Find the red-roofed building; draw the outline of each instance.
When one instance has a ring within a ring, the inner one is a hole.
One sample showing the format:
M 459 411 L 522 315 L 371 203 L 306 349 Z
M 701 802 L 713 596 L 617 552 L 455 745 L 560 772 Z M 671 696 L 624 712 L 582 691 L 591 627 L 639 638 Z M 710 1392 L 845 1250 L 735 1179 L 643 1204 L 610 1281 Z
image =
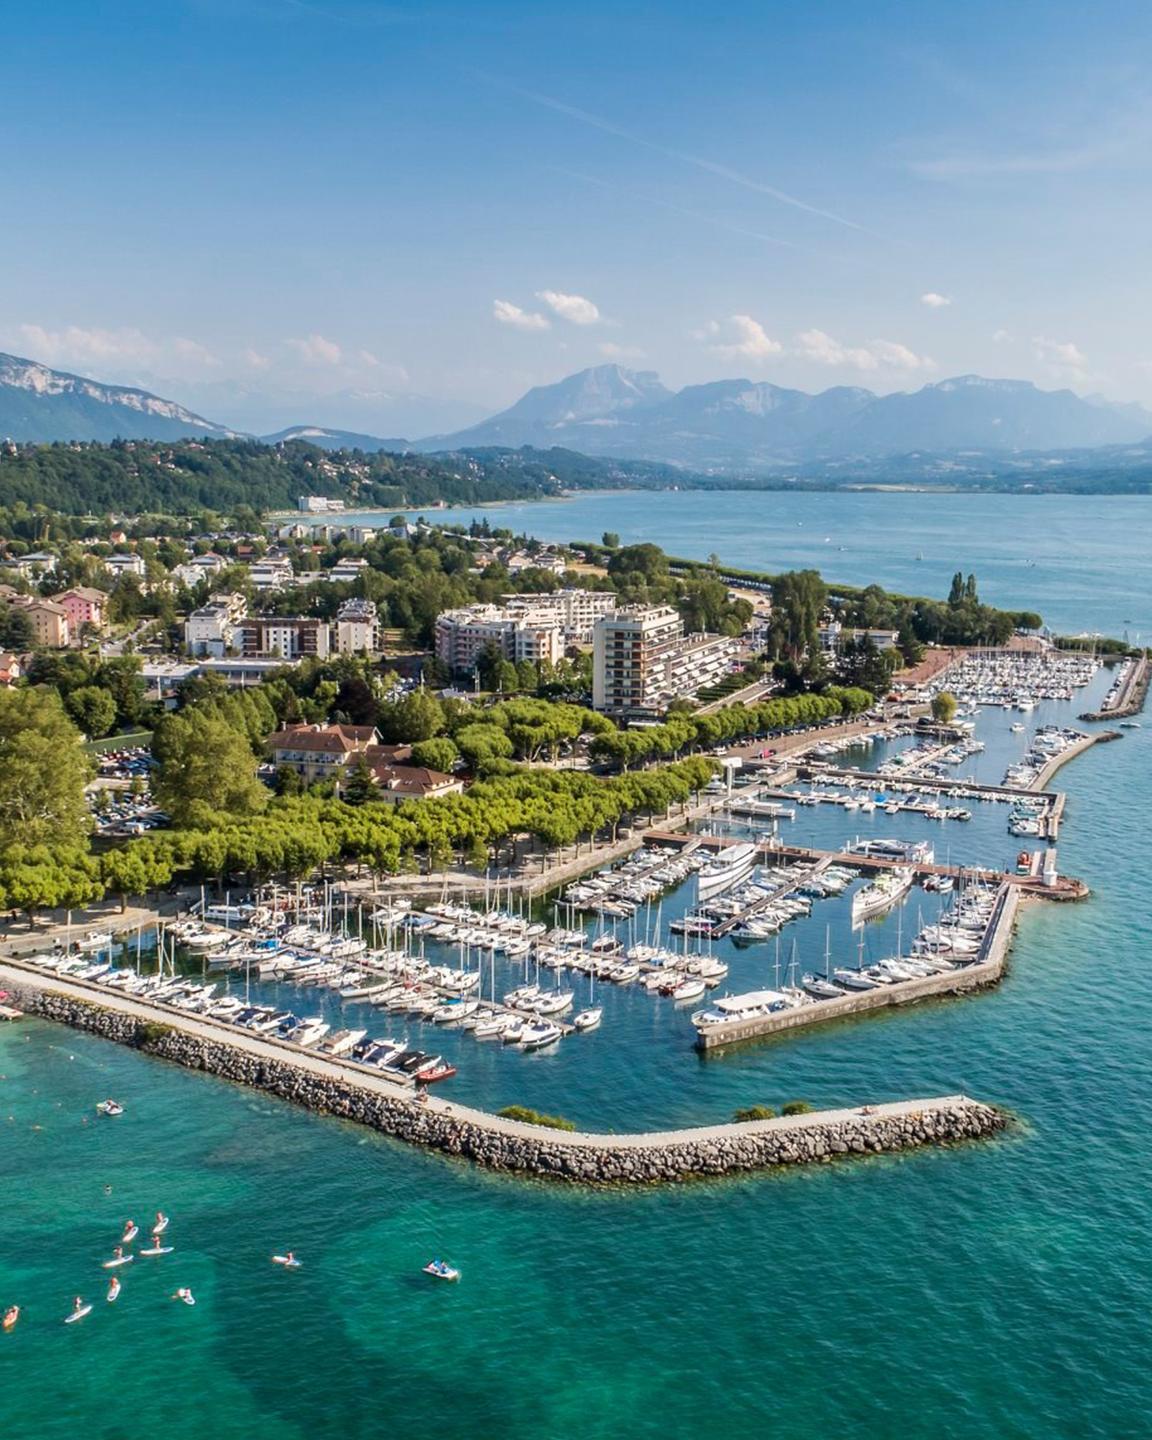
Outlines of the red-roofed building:
M 379 734 L 373 726 L 299 724 L 290 726 L 269 736 L 267 743 L 275 766 L 294 769 L 308 784 L 318 780 L 338 779 L 344 768 L 371 747 L 379 744 Z

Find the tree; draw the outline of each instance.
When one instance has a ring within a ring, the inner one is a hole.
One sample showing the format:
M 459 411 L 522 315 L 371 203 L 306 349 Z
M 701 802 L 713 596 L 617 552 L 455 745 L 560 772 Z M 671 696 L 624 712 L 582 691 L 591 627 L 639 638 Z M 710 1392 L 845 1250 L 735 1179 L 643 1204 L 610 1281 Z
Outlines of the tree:
M 95 685 L 81 687 L 70 694 L 66 700 L 67 709 L 76 723 L 89 739 L 98 739 L 108 734 L 116 721 L 117 709 L 115 699 L 107 689 Z
M 38 910 L 78 907 L 102 898 L 104 891 L 95 861 L 80 844 L 15 844 L 7 846 L 0 857 L 0 908 L 22 910 L 33 920 Z
M 333 709 L 347 716 L 350 723 L 360 726 L 375 726 L 379 710 L 378 703 L 371 687 L 362 676 L 357 675 L 347 677 L 341 682 L 333 703 Z
M 81 746 L 81 737 L 56 692 L 38 688 L 0 690 L 0 849 L 21 844 L 82 845 L 89 830 L 89 818 L 83 790 L 91 775 L 91 765 Z
M 500 646 L 492 641 L 488 641 L 476 655 L 474 663 L 475 672 L 483 689 L 493 692 L 499 688 L 500 669 L 505 662 L 504 652 Z
M 443 732 L 445 725 L 444 709 L 438 699 L 424 690 L 416 690 L 397 701 L 384 704 L 379 707 L 378 726 L 384 739 L 392 743 L 414 742 L 430 739 Z
M 602 536 L 602 543 L 605 548 L 611 550 L 618 549 L 620 544 L 620 538 L 618 533 L 610 531 L 605 531 Z
M 621 577 L 632 576 L 644 581 L 655 581 L 666 578 L 668 574 L 668 559 L 660 547 L 650 543 L 642 543 L 622 548 L 614 552 L 608 562 L 608 574 Z
M 931 710 L 933 718 L 938 724 L 946 725 L 951 723 L 957 711 L 958 703 L 955 695 L 947 691 L 940 691 L 933 698 L 931 704 Z
M 170 815 L 177 826 L 212 825 L 222 816 L 243 817 L 261 812 L 268 800 L 268 792 L 256 776 L 256 758 L 246 735 L 233 728 L 212 706 L 192 706 L 177 714 L 165 716 L 158 722 L 153 740 L 153 753 L 160 766 L 155 788 L 157 804 Z
M 340 788 L 344 803 L 354 806 L 361 806 L 378 797 L 377 784 L 372 770 L 362 753 L 357 758 L 348 771 L 347 776 Z
M 429 740 L 417 742 L 412 748 L 412 760 L 414 764 L 447 773 L 451 771 L 460 754 L 459 750 L 455 742 L 447 737 L 437 737 Z
M 23 652 L 31 649 L 34 642 L 31 622 L 25 610 L 19 607 L 0 603 L 0 649 L 16 652 Z
M 514 752 L 513 743 L 503 729 L 496 724 L 477 723 L 463 727 L 456 733 L 455 742 L 467 763 L 473 768 L 483 760 L 491 758 L 511 758 Z

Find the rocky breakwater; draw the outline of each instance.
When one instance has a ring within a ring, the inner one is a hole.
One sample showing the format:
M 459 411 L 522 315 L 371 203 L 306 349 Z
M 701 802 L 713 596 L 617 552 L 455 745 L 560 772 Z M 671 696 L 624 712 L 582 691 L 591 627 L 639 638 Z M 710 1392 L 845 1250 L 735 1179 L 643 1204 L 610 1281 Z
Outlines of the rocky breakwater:
M 423 1102 L 370 1075 L 302 1053 L 296 1054 L 242 1035 L 212 1035 L 206 1025 L 182 1024 L 182 1017 L 145 1018 L 115 1004 L 57 990 L 50 984 L 8 972 L 3 980 L 27 1011 L 139 1049 L 146 1054 L 265 1091 L 308 1108 L 363 1124 L 388 1135 L 501 1171 L 588 1184 L 652 1184 L 950 1144 L 985 1138 L 1006 1127 L 1008 1117 L 996 1107 L 957 1096 L 678 1131 L 636 1135 L 578 1134 L 537 1127 L 436 1099 Z

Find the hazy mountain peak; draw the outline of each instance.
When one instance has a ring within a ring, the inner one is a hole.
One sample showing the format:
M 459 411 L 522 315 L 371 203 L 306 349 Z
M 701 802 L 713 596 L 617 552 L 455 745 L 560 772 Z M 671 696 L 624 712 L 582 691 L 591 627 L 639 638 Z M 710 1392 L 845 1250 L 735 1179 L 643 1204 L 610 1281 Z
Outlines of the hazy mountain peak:
M 111 440 L 117 438 L 177 439 L 191 436 L 224 437 L 233 433 L 178 404 L 137 388 L 106 384 L 52 368 L 21 357 L 0 353 L 0 436 L 19 441 L 88 440 Z

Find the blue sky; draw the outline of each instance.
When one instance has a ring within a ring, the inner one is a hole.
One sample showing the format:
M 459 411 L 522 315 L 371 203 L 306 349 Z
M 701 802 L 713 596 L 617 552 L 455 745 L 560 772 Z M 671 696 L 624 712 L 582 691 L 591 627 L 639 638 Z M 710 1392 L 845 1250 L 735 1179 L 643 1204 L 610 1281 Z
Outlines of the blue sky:
M 606 360 L 658 371 L 671 386 L 736 375 L 813 389 L 844 383 L 891 391 L 974 370 L 1152 403 L 1148 268 L 1152 150 L 1151 11 L 1144 3 L 985 3 L 660 4 L 392 3 L 352 0 L 13 0 L 1 11 L 0 348 L 105 379 L 147 385 L 229 423 L 261 429 L 307 421 L 410 436 L 462 422 L 512 401 L 527 387 Z

